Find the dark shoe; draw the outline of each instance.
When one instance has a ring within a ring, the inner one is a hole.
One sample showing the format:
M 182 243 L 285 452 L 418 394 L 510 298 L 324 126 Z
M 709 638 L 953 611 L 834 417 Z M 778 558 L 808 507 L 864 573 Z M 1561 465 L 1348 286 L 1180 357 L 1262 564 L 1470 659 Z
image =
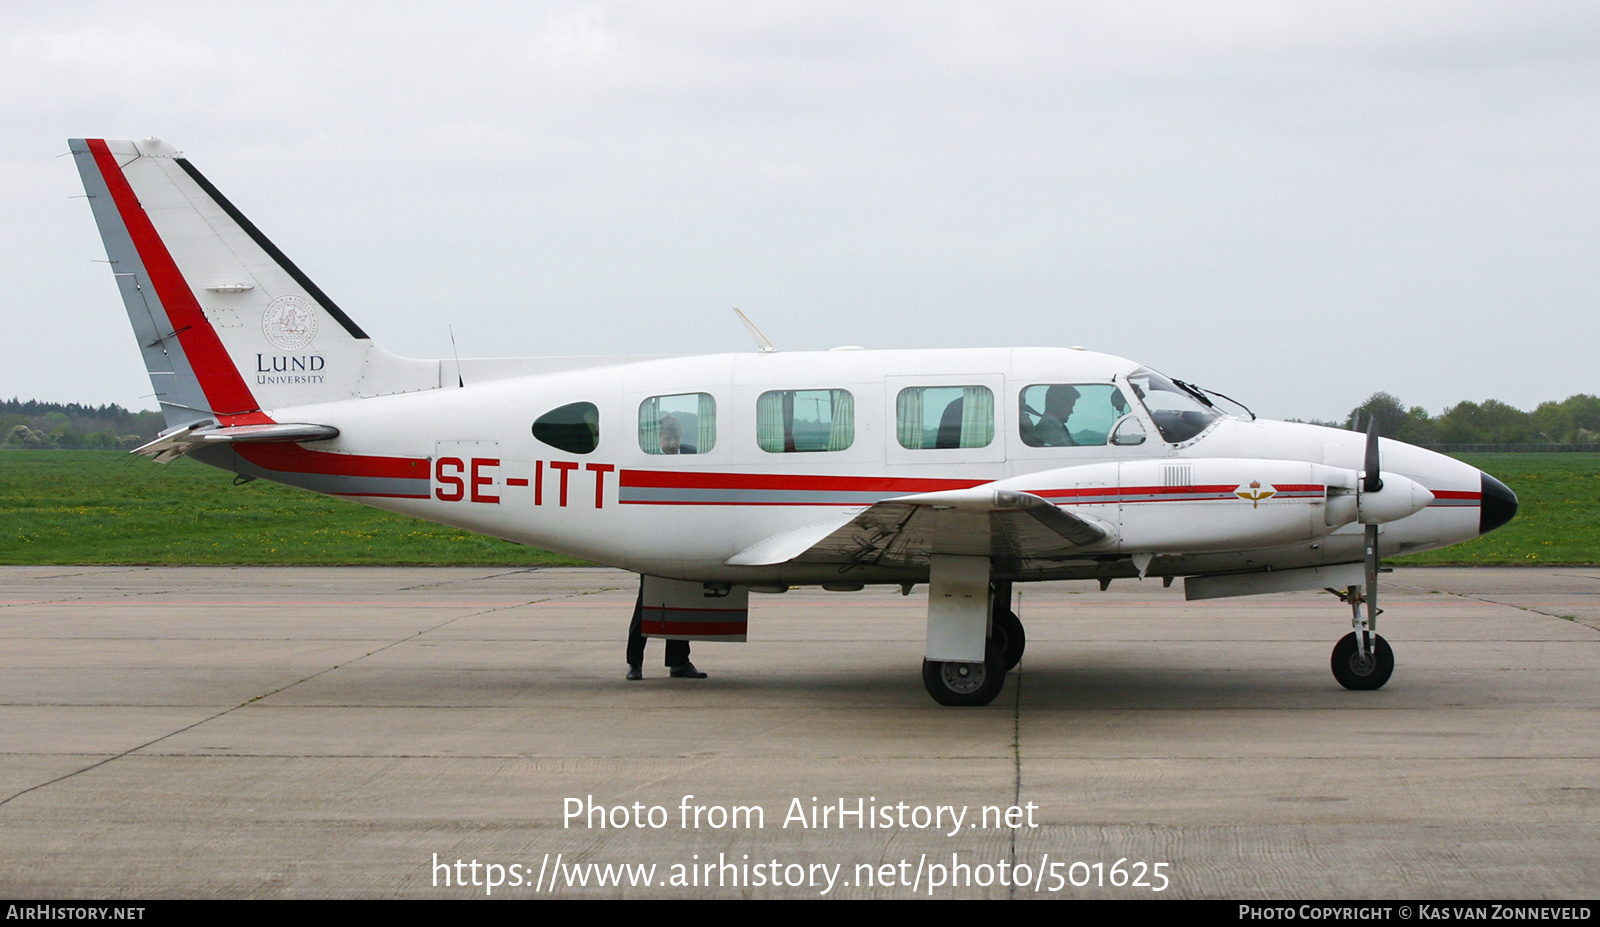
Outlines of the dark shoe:
M 684 663 L 684 664 L 670 668 L 670 676 L 674 678 L 688 678 L 697 679 L 706 678 L 707 674 L 696 669 L 692 663 Z
M 642 668 L 640 664 L 630 664 L 624 679 L 631 681 L 636 681 L 642 679 Z

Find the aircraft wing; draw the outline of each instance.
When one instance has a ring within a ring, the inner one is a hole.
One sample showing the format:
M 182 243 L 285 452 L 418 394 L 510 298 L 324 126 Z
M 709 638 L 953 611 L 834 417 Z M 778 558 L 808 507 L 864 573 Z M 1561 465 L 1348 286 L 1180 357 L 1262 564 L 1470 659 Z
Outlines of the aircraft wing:
M 726 561 L 731 565 L 768 565 L 791 562 L 889 566 L 925 562 L 931 554 L 985 556 L 1003 565 L 1028 560 L 1068 559 L 1112 536 L 1111 528 L 1091 518 L 1065 512 L 1037 494 L 981 486 L 967 489 L 904 496 L 846 512 L 838 518 L 797 528 L 758 542 Z

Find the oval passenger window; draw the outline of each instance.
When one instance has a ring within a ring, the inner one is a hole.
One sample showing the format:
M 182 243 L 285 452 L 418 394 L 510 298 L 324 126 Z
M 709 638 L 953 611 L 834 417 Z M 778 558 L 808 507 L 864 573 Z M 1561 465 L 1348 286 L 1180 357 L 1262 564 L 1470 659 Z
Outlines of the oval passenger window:
M 538 417 L 532 425 L 532 435 L 543 443 L 574 454 L 589 454 L 598 446 L 598 410 L 595 404 L 587 402 L 574 402 L 555 408 Z

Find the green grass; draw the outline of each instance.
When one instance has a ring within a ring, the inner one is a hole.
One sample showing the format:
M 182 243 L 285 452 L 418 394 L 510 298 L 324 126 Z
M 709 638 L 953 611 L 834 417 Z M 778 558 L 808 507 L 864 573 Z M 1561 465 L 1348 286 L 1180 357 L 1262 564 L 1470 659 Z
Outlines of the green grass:
M 282 564 L 535 565 L 578 564 L 582 561 L 263 481 L 232 485 L 233 475 L 186 459 L 163 466 L 119 451 L 0 451 L 0 563 L 13 565 L 96 564 Z
M 524 565 L 577 564 L 581 561 L 261 481 L 232 486 L 232 475 L 185 459 L 163 467 L 116 451 L 0 451 L 0 564 L 361 564 Z M 1600 454 L 1460 454 L 1463 460 L 1496 476 L 1519 495 L 1518 517 L 1497 531 L 1465 544 L 1394 560 L 1403 564 L 1600 564 Z
M 1524 453 L 1520 454 L 1462 454 L 1452 455 L 1498 478 L 1518 496 L 1519 512 L 1510 523 L 1483 537 L 1451 547 L 1395 559 L 1396 564 L 1551 565 L 1600 564 L 1600 454 L 1558 453 Z

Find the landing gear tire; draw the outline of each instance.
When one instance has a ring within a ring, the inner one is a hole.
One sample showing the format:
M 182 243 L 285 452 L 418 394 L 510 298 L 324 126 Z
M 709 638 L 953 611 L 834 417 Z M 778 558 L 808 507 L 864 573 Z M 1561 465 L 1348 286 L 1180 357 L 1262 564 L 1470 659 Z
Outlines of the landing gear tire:
M 1026 646 L 1026 635 L 1020 619 L 1008 608 L 997 608 L 993 617 L 992 638 L 995 648 L 1000 651 L 1005 673 L 1011 671 L 1020 663 Z
M 992 639 L 987 649 L 985 661 L 980 663 L 950 662 L 923 660 L 923 680 L 930 697 L 943 706 L 981 706 L 989 704 L 998 696 L 1004 684 L 1005 672 L 999 650 Z
M 1389 679 L 1394 669 L 1394 656 L 1391 648 L 1381 636 L 1374 635 L 1373 657 L 1369 659 L 1363 657 L 1353 631 L 1338 642 L 1332 652 L 1331 665 L 1333 675 L 1343 687 L 1353 690 L 1375 690 L 1382 687 Z

